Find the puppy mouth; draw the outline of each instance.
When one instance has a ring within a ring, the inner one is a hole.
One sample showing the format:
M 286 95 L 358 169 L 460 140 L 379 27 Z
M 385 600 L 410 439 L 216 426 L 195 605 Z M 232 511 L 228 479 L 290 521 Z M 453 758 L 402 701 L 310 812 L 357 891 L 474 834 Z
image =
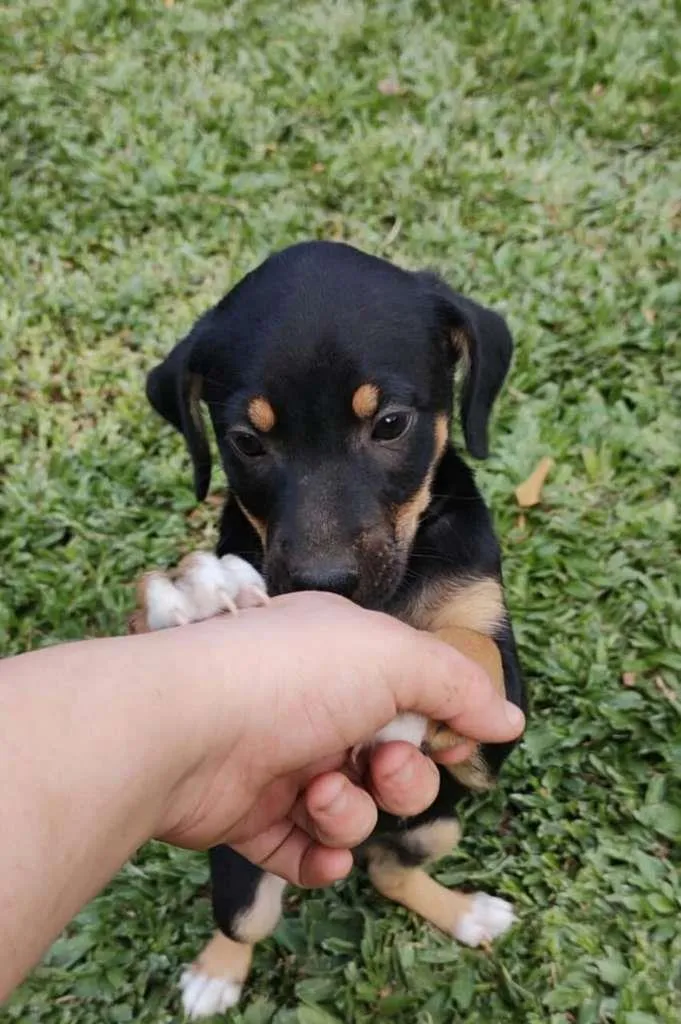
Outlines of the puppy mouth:
M 370 564 L 360 562 L 358 584 L 351 593 L 344 591 L 343 595 L 359 606 L 376 611 L 385 610 L 398 589 L 405 575 L 407 558 L 393 549 L 389 554 L 387 552 Z M 263 573 L 267 584 L 268 592 L 271 596 L 283 595 L 301 589 L 292 583 L 290 574 L 277 565 L 268 565 L 265 558 Z M 328 592 L 339 592 L 330 586 L 323 588 Z

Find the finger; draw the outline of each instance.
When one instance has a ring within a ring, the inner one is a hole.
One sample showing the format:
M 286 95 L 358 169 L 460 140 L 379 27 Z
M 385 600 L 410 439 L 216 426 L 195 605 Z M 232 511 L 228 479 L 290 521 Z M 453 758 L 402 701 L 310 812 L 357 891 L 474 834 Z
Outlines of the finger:
M 376 802 L 385 810 L 392 814 L 403 817 L 419 814 L 433 803 L 439 790 L 440 778 L 436 766 L 413 745 L 405 742 L 390 742 L 377 747 L 370 758 L 370 774 L 372 789 Z
M 311 843 L 307 849 L 301 863 L 300 872 L 300 885 L 310 888 L 327 886 L 343 879 L 351 872 L 354 863 L 352 854 L 350 850 L 333 849 L 316 844 Z
M 296 824 L 318 841 L 328 847 L 351 848 L 358 845 L 371 834 L 377 822 L 377 809 L 374 801 L 366 791 L 356 786 L 345 776 L 338 772 L 330 772 L 319 776 L 311 782 L 291 814 Z
M 409 644 L 401 663 L 401 671 L 394 676 L 394 686 L 399 709 L 419 712 L 433 720 L 445 723 L 456 733 L 483 742 L 505 742 L 517 738 L 523 730 L 525 722 L 523 711 L 499 694 L 484 669 L 453 648 L 431 636 L 420 634 L 419 645 Z M 416 648 L 419 654 L 418 662 L 413 658 Z
M 352 657 L 363 669 L 342 687 L 343 699 L 334 691 L 321 688 L 319 696 L 338 736 L 344 737 L 344 747 L 351 747 L 373 734 L 401 711 L 412 711 L 446 724 L 456 733 L 484 742 L 503 742 L 518 738 L 524 727 L 524 714 L 499 694 L 483 668 L 448 644 L 423 631 L 415 630 L 381 613 L 353 609 L 352 622 L 343 601 L 335 595 L 322 595 L 326 600 L 318 602 L 319 595 L 292 594 L 274 600 L 269 608 L 290 613 L 292 609 L 302 609 L 314 600 L 317 608 L 317 641 L 326 645 L 327 659 L 331 664 L 348 665 L 347 630 L 351 624 L 354 641 Z M 339 625 L 331 629 L 335 619 Z
M 332 849 L 321 846 L 291 822 L 282 822 L 244 843 L 233 844 L 233 848 L 248 860 L 296 885 L 308 887 L 318 887 L 328 885 L 343 878 L 350 872 L 353 862 L 350 850 Z

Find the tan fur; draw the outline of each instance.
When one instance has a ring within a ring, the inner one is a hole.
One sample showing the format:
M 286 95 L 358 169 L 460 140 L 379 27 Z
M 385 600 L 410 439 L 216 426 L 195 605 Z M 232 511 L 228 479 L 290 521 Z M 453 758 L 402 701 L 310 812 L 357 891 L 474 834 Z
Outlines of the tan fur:
M 210 978 L 219 979 L 226 978 L 238 984 L 243 984 L 246 980 L 250 969 L 253 952 L 253 946 L 247 943 L 236 942 L 226 936 L 221 931 L 216 931 L 193 965 L 193 970 Z
M 431 632 L 450 627 L 459 627 L 489 636 L 494 633 L 504 618 L 504 608 L 502 588 L 498 581 L 489 577 L 477 578 L 456 578 L 444 581 L 437 581 L 424 587 L 402 617 L 416 628 Z
M 282 898 L 286 882 L 277 876 L 266 872 L 260 879 L 252 905 L 237 918 L 233 926 L 234 933 L 241 942 L 254 943 L 270 935 L 275 928 L 281 916 L 282 908 Z
M 503 620 L 505 613 L 501 586 L 497 580 L 489 578 L 449 580 L 425 587 L 403 617 L 411 625 L 430 632 L 481 666 L 486 672 L 499 693 L 505 695 L 504 675 L 500 652 L 491 635 Z M 493 781 L 480 751 L 478 746 L 465 762 L 447 766 L 447 770 L 463 785 L 474 791 L 485 791 L 492 787 Z M 430 752 L 435 753 L 457 746 L 462 738 L 442 724 L 432 722 L 429 727 L 427 741 Z
M 141 634 L 149 632 L 149 630 L 146 607 L 146 600 L 148 581 L 151 573 L 147 572 L 138 579 L 135 586 L 136 600 L 136 608 L 132 614 L 128 617 L 128 632 L 131 634 Z
M 498 646 L 491 638 L 463 627 L 451 626 L 446 628 L 435 630 L 434 635 L 482 667 L 490 678 L 495 688 L 500 695 L 505 696 L 505 687 L 503 666 L 500 652 Z
M 436 417 L 435 432 L 435 451 L 434 460 L 435 468 L 439 462 L 444 452 L 449 436 L 449 428 L 447 418 L 445 414 L 441 414 Z
M 431 498 L 431 474 L 429 473 L 427 478 L 414 495 L 397 509 L 394 520 L 394 529 L 396 538 L 400 545 L 409 546 L 415 534 L 420 517 L 429 505 Z
M 263 396 L 258 396 L 250 400 L 248 405 L 247 412 L 248 417 L 252 425 L 258 430 L 265 433 L 269 432 L 274 426 L 276 422 L 276 417 L 273 409 L 270 403 Z
M 369 876 L 376 889 L 383 895 L 409 909 L 450 936 L 462 918 L 471 911 L 472 897 L 457 891 L 448 889 L 436 881 L 420 868 L 411 868 L 401 865 L 393 855 L 377 846 L 369 849 Z
M 373 417 L 378 409 L 379 399 L 379 389 L 373 384 L 365 383 L 356 389 L 352 398 L 352 409 L 356 416 L 361 419 L 369 419 Z
M 498 692 L 504 697 L 505 691 L 503 667 L 498 647 L 491 638 L 460 627 L 450 627 L 433 631 L 435 636 L 478 664 L 485 670 Z M 472 754 L 465 762 L 446 766 L 448 771 L 463 785 L 476 792 L 488 790 L 493 786 L 493 781 L 479 747 Z M 461 742 L 461 737 L 440 723 L 430 723 L 427 739 L 429 751 L 435 753 L 452 748 Z
M 235 496 L 235 500 L 241 511 L 259 537 L 264 551 L 267 537 L 267 523 L 251 514 L 245 507 L 239 498 Z
M 195 551 L 191 552 L 184 556 L 176 566 L 170 568 L 165 574 L 170 580 L 174 581 L 182 578 L 186 571 L 191 569 L 201 558 L 204 552 Z
M 453 819 L 441 819 L 418 827 L 408 832 L 405 837 L 406 844 L 416 850 L 423 853 L 427 861 L 435 861 L 451 852 L 458 843 L 461 837 L 461 827 L 458 821 Z
M 434 455 L 425 478 L 422 484 L 413 496 L 395 510 L 394 521 L 395 537 L 401 545 L 408 546 L 412 541 L 417 529 L 420 518 L 430 503 L 432 482 L 437 466 L 442 456 L 448 440 L 448 428 L 447 417 L 443 414 L 437 417 L 434 432 Z

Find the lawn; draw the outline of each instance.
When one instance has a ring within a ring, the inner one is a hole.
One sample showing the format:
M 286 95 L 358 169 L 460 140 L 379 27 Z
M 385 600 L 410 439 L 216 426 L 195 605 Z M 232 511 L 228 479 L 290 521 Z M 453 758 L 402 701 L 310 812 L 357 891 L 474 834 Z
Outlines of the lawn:
M 457 287 L 504 311 L 517 337 L 517 358 L 493 430 L 493 457 L 478 470 L 504 542 L 508 596 L 534 699 L 527 739 L 508 764 L 499 792 L 470 803 L 462 846 L 436 869 L 440 880 L 499 892 L 516 903 L 521 923 L 490 952 L 464 950 L 378 898 L 360 875 L 329 892 L 291 892 L 285 924 L 258 952 L 253 980 L 233 1024 L 327 1024 L 391 1019 L 404 1024 L 665 1024 L 681 1020 L 681 881 L 681 576 L 679 567 L 681 144 L 678 6 L 671 0 L 505 0 L 355 0 L 135 2 L 25 0 L 0 9 L 0 200 L 2 212 L 0 539 L 3 561 L 0 625 L 5 652 L 124 630 L 136 574 L 213 540 L 217 498 L 197 509 L 184 445 L 144 404 L 143 375 L 205 309 L 271 250 L 307 237 L 341 238 L 411 267 L 435 266 Z M 211 931 L 205 858 L 153 845 L 144 850 L 61 938 L 0 1018 L 34 1024 L 157 1023 L 180 1019 L 174 981 Z M 513 491 L 544 454 L 556 460 L 540 505 L 520 515 Z

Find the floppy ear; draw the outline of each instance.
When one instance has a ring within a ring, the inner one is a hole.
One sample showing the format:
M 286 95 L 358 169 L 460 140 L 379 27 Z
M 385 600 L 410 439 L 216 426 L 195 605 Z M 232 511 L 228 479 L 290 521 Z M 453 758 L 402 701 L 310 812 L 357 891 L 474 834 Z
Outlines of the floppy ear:
M 460 400 L 460 417 L 467 449 L 476 458 L 484 459 L 489 455 L 488 436 L 488 425 L 492 407 L 508 372 L 513 350 L 513 340 L 506 322 L 499 314 L 455 292 L 436 275 L 425 274 L 421 275 L 434 295 L 439 322 L 448 335 L 455 360 L 461 361 L 465 373 Z
M 194 368 L 197 347 L 205 338 L 207 325 L 205 320 L 200 320 L 191 331 L 170 353 L 167 358 L 149 373 L 146 384 L 146 394 L 153 408 L 182 433 L 193 462 L 195 495 L 200 502 L 205 498 L 209 487 L 211 475 L 211 457 L 200 402 L 204 378 Z

